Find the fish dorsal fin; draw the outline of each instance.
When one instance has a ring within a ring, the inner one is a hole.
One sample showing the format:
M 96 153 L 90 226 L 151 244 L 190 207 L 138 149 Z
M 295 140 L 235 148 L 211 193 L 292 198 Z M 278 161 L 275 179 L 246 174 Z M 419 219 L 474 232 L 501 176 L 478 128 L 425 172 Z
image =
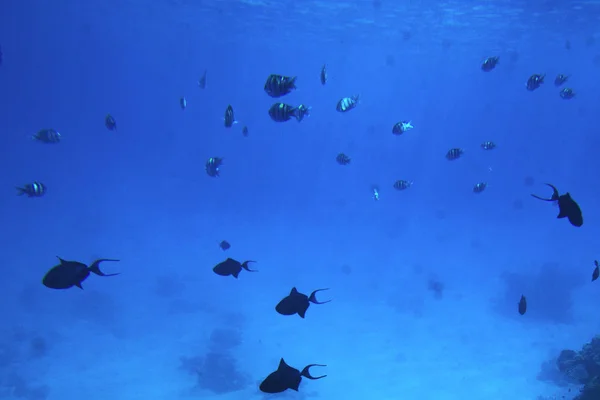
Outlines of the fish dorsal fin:
M 280 361 L 278 368 L 278 371 L 282 371 L 287 370 L 291 368 L 284 360 L 285 359 L 281 358 Z
M 58 256 L 57 257 L 61 265 L 67 264 L 67 262 Z
M 290 292 L 290 295 L 295 295 L 299 294 L 298 289 L 297 291 L 296 287 L 293 287 Z

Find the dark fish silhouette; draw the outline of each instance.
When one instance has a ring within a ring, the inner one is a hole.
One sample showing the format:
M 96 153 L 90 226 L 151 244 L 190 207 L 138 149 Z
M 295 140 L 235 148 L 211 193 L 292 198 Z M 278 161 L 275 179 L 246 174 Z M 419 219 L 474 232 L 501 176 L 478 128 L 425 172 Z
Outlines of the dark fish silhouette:
M 259 272 L 256 270 L 252 270 L 248 268 L 248 263 L 255 262 L 250 260 L 242 263 L 231 258 L 228 259 L 216 265 L 212 270 L 218 275 L 223 276 L 227 276 L 231 275 L 237 278 L 242 269 L 251 272 Z
M 267 376 L 261 383 L 259 387 L 260 390 L 265 393 L 281 393 L 288 389 L 298 391 L 299 385 L 303 377 L 313 380 L 321 379 L 327 376 L 326 375 L 315 377 L 310 374 L 310 367 L 317 366 L 325 367 L 327 365 L 315 364 L 311 364 L 305 367 L 301 372 L 298 370 L 286 364 L 283 358 L 281 358 L 278 369 Z
M 549 199 L 543 198 L 534 194 L 531 194 L 534 198 L 546 201 L 558 201 L 559 213 L 557 218 L 563 218 L 567 217 L 569 221 L 573 226 L 580 227 L 583 225 L 583 219 L 582 212 L 578 204 L 574 201 L 569 193 L 563 195 L 559 195 L 557 188 L 550 184 L 545 183 L 553 189 L 553 196 Z
M 198 85 L 200 89 L 205 89 L 206 87 L 207 70 L 205 70 L 203 74 L 199 79 L 198 81 Z
M 93 262 L 89 267 L 82 263 L 75 261 L 66 261 L 58 257 L 60 263 L 49 270 L 45 275 L 42 282 L 46 287 L 54 289 L 67 289 L 76 286 L 83 290 L 82 283 L 91 273 L 93 273 L 99 276 L 114 276 L 119 275 L 119 273 L 107 274 L 103 273 L 99 268 L 100 263 L 104 261 L 111 261 L 115 262 L 120 261 L 115 259 L 99 259 Z
M 594 261 L 595 267 L 595 268 L 592 275 L 592 282 L 596 280 L 597 280 L 600 275 L 600 265 L 598 261 L 596 260 Z
M 522 295 L 520 300 L 518 304 L 518 311 L 520 315 L 524 315 L 526 312 L 527 308 L 527 304 L 525 296 Z
M 219 243 L 219 247 L 224 251 L 228 250 L 231 246 L 230 243 L 225 240 L 224 240 Z
M 305 318 L 305 314 L 310 304 L 310 303 L 317 304 L 324 304 L 330 302 L 331 300 L 320 302 L 316 300 L 316 293 L 320 291 L 329 290 L 328 288 L 322 289 L 318 289 L 312 292 L 310 296 L 300 293 L 294 286 L 289 295 L 284 298 L 277 304 L 275 308 L 277 312 L 283 315 L 291 315 L 298 314 L 301 318 Z

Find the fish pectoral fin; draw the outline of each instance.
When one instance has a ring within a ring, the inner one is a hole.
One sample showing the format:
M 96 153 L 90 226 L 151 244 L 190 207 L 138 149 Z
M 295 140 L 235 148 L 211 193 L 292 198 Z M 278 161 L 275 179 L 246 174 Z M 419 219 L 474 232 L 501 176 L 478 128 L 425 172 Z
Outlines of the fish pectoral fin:
M 82 290 L 83 290 L 83 288 L 81 282 L 79 282 L 74 285 L 76 286 Z

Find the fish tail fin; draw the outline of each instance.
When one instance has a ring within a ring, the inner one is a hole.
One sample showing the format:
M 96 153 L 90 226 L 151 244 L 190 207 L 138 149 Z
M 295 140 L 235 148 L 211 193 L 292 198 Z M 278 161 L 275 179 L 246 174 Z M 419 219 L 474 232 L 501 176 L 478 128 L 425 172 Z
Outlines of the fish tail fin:
M 99 259 L 95 261 L 88 268 L 89 271 L 99 276 L 112 276 L 119 275 L 119 273 L 106 274 L 101 271 L 99 267 L 100 263 L 104 261 L 108 261 L 117 262 L 121 260 L 113 259 Z
M 301 376 L 303 376 L 307 378 L 307 379 L 316 380 L 321 379 L 326 377 L 327 375 L 318 376 L 316 377 L 312 375 L 311 376 L 310 369 L 311 367 L 316 366 L 322 367 L 326 367 L 326 365 L 316 364 L 310 364 L 305 367 L 301 372 Z
M 24 195 L 26 193 L 26 189 L 19 187 L 15 187 L 17 191 L 17 195 L 20 196 Z
M 289 82 L 289 87 L 292 89 L 297 89 L 296 84 L 296 82 L 297 76 L 295 76 L 291 78 Z
M 253 270 L 249 268 L 248 264 L 251 263 L 256 263 L 256 261 L 248 260 L 249 261 L 244 261 L 241 266 L 242 266 L 242 268 L 249 272 L 258 272 L 258 270 Z
M 318 289 L 312 292 L 310 296 L 309 297 L 309 301 L 314 304 L 324 304 L 330 302 L 331 300 L 320 302 L 316 299 L 316 293 L 320 292 L 321 291 L 329 290 L 329 288 L 325 288 L 323 289 Z

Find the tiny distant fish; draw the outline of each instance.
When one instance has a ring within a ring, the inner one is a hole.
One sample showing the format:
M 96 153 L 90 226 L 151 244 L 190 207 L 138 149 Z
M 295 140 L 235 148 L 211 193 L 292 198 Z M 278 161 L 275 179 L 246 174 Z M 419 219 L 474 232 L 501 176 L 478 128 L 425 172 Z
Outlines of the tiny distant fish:
M 249 133 L 248 128 L 247 126 L 244 126 L 242 130 L 242 133 L 244 137 L 247 137 Z
M 495 56 L 493 57 L 489 57 L 485 59 L 481 66 L 481 69 L 485 72 L 489 72 L 493 70 L 496 66 L 498 63 L 499 59 L 500 58 Z
M 402 180 L 398 180 L 394 183 L 393 187 L 397 190 L 403 190 L 407 189 L 412 186 L 413 182 L 412 181 Z
M 203 74 L 199 79 L 198 81 L 198 85 L 200 89 L 205 89 L 206 85 L 207 70 L 205 70 Z
M 569 76 L 562 74 L 558 74 L 555 79 L 554 84 L 558 87 L 566 83 L 569 78 Z
M 349 97 L 345 97 L 339 100 L 336 106 L 336 110 L 339 112 L 347 112 L 355 108 L 358 104 L 359 99 L 359 95 L 354 95 L 356 96 Z
M 220 166 L 221 166 L 223 162 L 223 158 L 217 157 L 210 157 L 205 164 L 205 170 L 207 174 L 211 177 L 219 177 L 220 170 Z
M 474 185 L 473 190 L 474 193 L 479 193 L 483 192 L 486 188 L 488 183 L 482 182 Z
M 324 304 L 330 302 L 331 300 L 320 302 L 316 299 L 316 293 L 327 290 L 327 288 L 314 290 L 309 296 L 299 292 L 294 286 L 288 295 L 277 304 L 275 308 L 278 313 L 282 315 L 291 315 L 298 314 L 301 318 L 305 318 L 305 314 L 311 303 L 316 304 Z
M 559 94 L 562 99 L 571 99 L 575 97 L 575 93 L 573 89 L 571 88 L 563 88 L 559 93 Z
M 539 88 L 544 82 L 545 74 L 532 74 L 528 79 L 526 83 L 526 89 L 530 91 L 533 91 Z
M 234 113 L 233 109 L 231 105 L 228 105 L 225 112 L 224 119 L 224 126 L 228 128 L 232 127 L 233 125 L 237 123 L 237 122 L 234 117 Z
M 32 136 L 32 139 L 36 140 L 43 143 L 51 144 L 55 144 L 61 142 L 61 134 L 57 131 L 53 129 L 42 129 Z
M 597 280 L 600 275 L 600 265 L 598 261 L 596 260 L 594 261 L 595 267 L 595 268 L 592 275 L 592 282 L 596 280 Z
M 373 185 L 371 186 L 371 190 L 373 194 L 372 196 L 373 200 L 378 201 L 380 198 L 379 189 L 377 186 Z
M 282 357 L 277 370 L 271 373 L 260 383 L 259 387 L 260 391 L 271 394 L 276 393 L 281 393 L 289 389 L 296 391 L 298 391 L 302 377 L 313 380 L 321 379 L 327 376 L 326 375 L 315 377 L 311 375 L 310 368 L 315 366 L 326 367 L 326 365 L 314 364 L 310 364 L 301 371 L 289 366 Z
M 275 74 L 268 75 L 268 77 L 264 87 L 265 92 L 271 97 L 278 98 L 291 93 L 291 91 L 296 89 L 295 82 L 298 77 L 292 77 Z
M 219 247 L 224 251 L 228 250 L 231 246 L 230 243 L 225 240 L 224 240 L 219 243 Z
M 39 182 L 34 182 L 25 185 L 22 187 L 16 187 L 19 196 L 26 194 L 29 197 L 41 197 L 45 195 L 46 191 L 46 186 Z
M 414 128 L 411 122 L 412 121 L 402 121 L 397 123 L 393 126 L 392 133 L 396 135 L 400 135 L 405 132 Z
M 181 97 L 179 101 L 180 106 L 182 110 L 185 110 L 187 106 L 187 101 L 185 97 Z
M 112 259 L 99 259 L 93 262 L 89 267 L 82 263 L 74 261 L 67 261 L 58 257 L 60 263 L 49 270 L 43 278 L 42 282 L 44 286 L 53 289 L 67 289 L 75 286 L 83 290 L 82 283 L 92 272 L 96 275 L 105 277 L 118 275 L 120 273 L 106 274 L 101 271 L 99 267 L 100 263 L 106 261 L 118 262 L 120 260 Z
M 251 270 L 248 266 L 249 263 L 253 263 L 256 261 L 246 261 L 242 263 L 233 259 L 229 258 L 228 259 L 216 265 L 213 270 L 217 275 L 224 276 L 232 276 L 237 279 L 240 272 L 244 269 L 249 272 L 259 272 L 255 270 Z
M 495 148 L 496 148 L 496 144 L 494 142 L 490 141 L 487 141 L 481 144 L 482 149 L 487 150 L 491 150 Z
M 526 299 L 524 295 L 522 295 L 518 304 L 518 311 L 520 315 L 524 315 L 526 313 L 527 309 L 527 304 Z
M 351 161 L 350 157 L 343 153 L 339 153 L 336 157 L 336 160 L 338 164 L 343 165 L 348 165 Z
M 105 118 L 105 126 L 106 126 L 108 130 L 113 131 L 117 130 L 117 126 L 115 118 L 110 114 L 107 114 Z
M 458 159 L 464 154 L 464 150 L 460 148 L 451 148 L 446 154 L 446 158 L 449 160 L 454 160 Z
M 324 64 L 321 69 L 320 76 L 320 80 L 322 85 L 325 85 L 328 79 L 326 64 Z

